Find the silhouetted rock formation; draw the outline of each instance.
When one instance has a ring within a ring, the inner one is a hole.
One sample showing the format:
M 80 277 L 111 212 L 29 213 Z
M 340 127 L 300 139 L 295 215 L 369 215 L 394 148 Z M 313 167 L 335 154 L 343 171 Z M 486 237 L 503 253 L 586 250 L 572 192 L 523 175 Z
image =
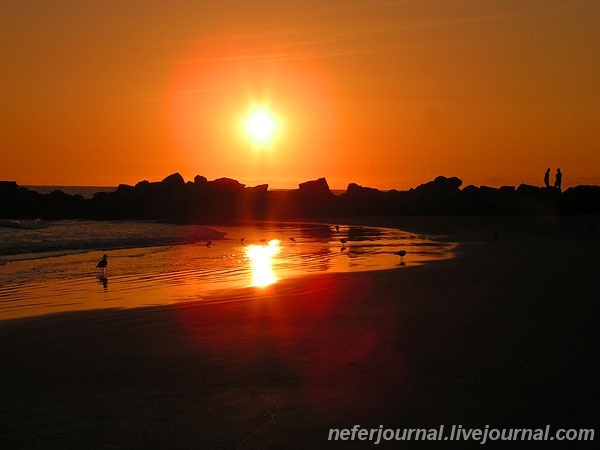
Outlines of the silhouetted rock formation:
M 137 219 L 184 223 L 225 223 L 240 219 L 270 220 L 311 218 L 320 217 L 458 214 L 600 214 L 600 186 L 579 186 L 567 189 L 564 193 L 553 187 L 540 187 L 523 184 L 518 187 L 504 185 L 500 188 L 468 186 L 461 190 L 462 181 L 455 177 L 439 177 L 408 191 L 391 190 L 386 192 L 350 183 L 345 193 L 337 196 L 332 193 L 324 177 L 303 183 L 295 190 L 269 191 L 266 184 L 250 187 L 228 178 L 222 178 L 210 181 L 199 175 L 191 182 L 186 182 L 180 174 L 175 173 L 158 182 L 141 181 L 134 186 L 120 184 L 114 192 L 98 192 L 90 199 L 57 191 L 44 195 L 19 186 L 13 181 L 0 181 L 0 219 L 64 219 L 79 218 L 104 220 L 111 219 Z
M 561 212 L 572 214 L 600 214 L 600 186 L 582 185 L 569 188 L 561 195 L 562 203 Z
M 364 187 L 354 183 L 350 183 L 347 188 L 346 192 L 340 196 L 341 209 L 346 212 L 351 216 L 369 216 L 384 215 L 389 206 L 385 201 L 385 196 L 383 192 L 377 189 L 368 187 Z
M 335 195 L 331 191 L 325 178 L 318 178 L 320 179 L 300 183 L 297 198 L 297 200 L 301 215 L 304 217 L 313 217 L 324 216 L 331 213 L 334 206 Z

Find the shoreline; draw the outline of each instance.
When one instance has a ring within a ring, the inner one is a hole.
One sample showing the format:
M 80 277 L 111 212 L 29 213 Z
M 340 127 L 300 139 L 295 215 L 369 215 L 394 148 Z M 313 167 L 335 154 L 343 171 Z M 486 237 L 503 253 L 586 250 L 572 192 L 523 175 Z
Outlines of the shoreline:
M 301 279 L 283 280 L 267 288 L 232 292 L 213 297 L 213 302 L 187 303 L 139 309 L 70 313 L 0 323 L 0 350 L 6 370 L 0 372 L 0 384 L 12 387 L 0 408 L 0 444 L 9 448 L 307 448 L 364 448 L 372 443 L 326 441 L 329 428 L 347 428 L 354 425 L 399 428 L 448 425 L 507 427 L 574 427 L 595 426 L 596 352 L 595 303 L 595 254 L 600 248 L 597 232 L 591 236 L 576 235 L 530 234 L 504 231 L 489 245 L 464 246 L 459 257 L 399 270 L 311 275 Z
M 243 222 L 233 227 L 200 228 L 205 233 L 223 238 L 214 241 L 186 244 L 125 248 L 107 250 L 57 252 L 50 260 L 47 253 L 23 255 L 7 260 L 11 262 L 0 269 L 0 296 L 3 302 L 0 306 L 0 316 L 2 320 L 30 315 L 41 315 L 60 311 L 134 307 L 192 301 L 209 296 L 220 295 L 219 291 L 244 287 L 263 282 L 265 276 L 273 281 L 299 277 L 312 273 L 326 273 L 351 272 L 398 268 L 400 260 L 395 252 L 402 248 L 408 250 L 407 265 L 424 264 L 432 260 L 451 257 L 455 250 L 455 244 L 427 239 L 390 228 L 342 226 L 338 233 L 333 226 L 316 223 L 247 223 Z M 256 265 L 249 250 L 258 249 L 276 238 L 276 253 L 270 256 L 267 265 Z M 93 269 L 97 261 L 93 256 L 109 252 L 110 262 L 106 274 Z M 120 223 L 116 229 L 108 228 L 109 232 L 130 234 L 139 229 L 137 224 Z M 85 241 L 94 242 L 94 237 L 87 234 L 90 226 L 86 222 L 81 233 L 68 224 L 70 230 Z M 39 236 L 59 242 L 63 226 L 59 226 Z M 160 229 L 165 236 L 170 231 L 184 235 L 199 232 L 195 226 L 190 229 Z M 342 237 L 348 239 L 347 248 L 339 242 Z

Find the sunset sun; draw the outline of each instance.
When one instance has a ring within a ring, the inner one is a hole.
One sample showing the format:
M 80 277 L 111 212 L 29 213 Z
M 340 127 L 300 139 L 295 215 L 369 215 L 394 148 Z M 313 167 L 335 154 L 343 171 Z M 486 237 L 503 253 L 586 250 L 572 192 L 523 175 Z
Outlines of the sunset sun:
M 254 146 L 263 146 L 271 144 L 277 131 L 277 122 L 274 116 L 268 109 L 261 107 L 256 107 L 250 111 L 244 122 L 244 131 Z

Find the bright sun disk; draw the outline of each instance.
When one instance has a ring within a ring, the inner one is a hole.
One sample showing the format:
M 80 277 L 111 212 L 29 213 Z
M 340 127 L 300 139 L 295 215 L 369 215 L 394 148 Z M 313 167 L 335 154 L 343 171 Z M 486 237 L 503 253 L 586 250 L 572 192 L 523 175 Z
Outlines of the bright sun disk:
M 255 108 L 250 113 L 246 119 L 244 129 L 254 145 L 266 145 L 271 143 L 276 130 L 276 120 L 267 108 Z

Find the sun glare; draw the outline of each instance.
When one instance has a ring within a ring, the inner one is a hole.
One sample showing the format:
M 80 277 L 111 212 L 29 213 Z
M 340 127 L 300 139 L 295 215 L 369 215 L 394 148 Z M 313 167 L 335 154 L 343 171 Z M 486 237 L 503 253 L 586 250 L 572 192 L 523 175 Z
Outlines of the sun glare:
M 272 264 L 272 257 L 280 251 L 280 240 L 270 240 L 267 245 L 249 245 L 246 249 L 246 256 L 249 258 L 252 271 L 252 282 L 251 286 L 261 287 L 273 284 L 277 279 L 273 271 Z
M 250 112 L 245 121 L 244 125 L 244 129 L 251 141 L 253 145 L 259 146 L 263 146 L 271 144 L 275 134 L 277 126 L 276 120 L 272 114 L 267 108 L 261 107 L 256 107 Z

